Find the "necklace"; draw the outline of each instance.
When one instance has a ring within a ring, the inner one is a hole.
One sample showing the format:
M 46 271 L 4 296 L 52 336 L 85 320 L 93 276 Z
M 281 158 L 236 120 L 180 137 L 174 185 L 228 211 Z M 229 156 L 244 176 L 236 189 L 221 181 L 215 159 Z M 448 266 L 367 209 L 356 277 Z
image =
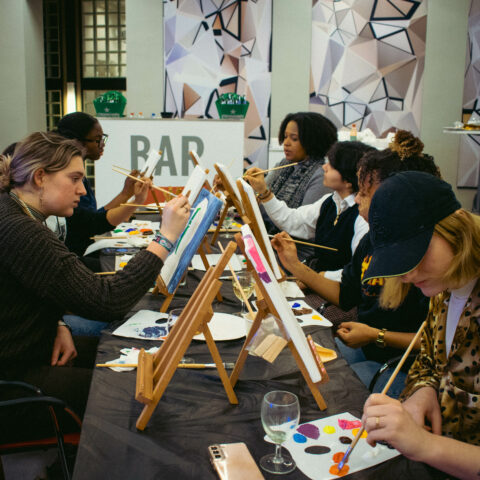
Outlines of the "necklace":
M 43 223 L 45 222 L 45 219 L 43 215 L 32 207 L 29 207 L 15 192 L 11 191 L 10 190 L 9 194 L 12 199 L 17 202 L 25 213 L 30 217 L 35 220 L 39 221 Z

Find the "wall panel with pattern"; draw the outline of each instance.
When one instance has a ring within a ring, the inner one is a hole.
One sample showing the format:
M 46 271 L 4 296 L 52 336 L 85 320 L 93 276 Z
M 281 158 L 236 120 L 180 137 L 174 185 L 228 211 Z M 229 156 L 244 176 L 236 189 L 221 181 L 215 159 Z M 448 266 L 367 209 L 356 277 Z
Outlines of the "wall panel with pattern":
M 464 93 L 464 98 L 463 113 L 467 120 L 474 111 L 480 117 L 480 0 L 472 0 L 469 15 L 468 38 Z M 462 136 L 460 142 L 458 172 L 458 181 L 457 185 L 460 187 L 475 187 L 479 184 L 480 168 L 480 135 L 472 135 Z
M 326 115 L 339 127 L 356 123 L 359 129 L 370 128 L 378 137 L 393 127 L 407 129 L 418 135 L 421 117 L 422 83 L 424 64 L 426 28 L 427 0 L 313 0 L 310 109 Z
M 271 62 L 270 58 L 272 10 L 271 0 L 180 0 L 172 1 L 164 0 L 165 77 L 165 110 L 176 113 L 180 117 L 197 117 L 218 118 L 215 101 L 221 93 L 234 92 L 245 96 L 250 103 L 245 123 L 245 142 L 244 155 L 250 162 L 263 164 L 267 157 L 269 129 L 269 111 L 271 87 Z M 230 159 L 222 159 L 226 164 Z

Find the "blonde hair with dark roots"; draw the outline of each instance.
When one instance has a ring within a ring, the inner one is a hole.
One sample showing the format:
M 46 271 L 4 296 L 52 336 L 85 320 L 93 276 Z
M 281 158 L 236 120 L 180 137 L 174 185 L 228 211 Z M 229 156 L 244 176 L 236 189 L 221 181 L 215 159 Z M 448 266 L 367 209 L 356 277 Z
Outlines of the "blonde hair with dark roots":
M 73 157 L 81 155 L 83 159 L 84 148 L 78 141 L 67 139 L 57 133 L 51 132 L 35 132 L 27 137 L 16 146 L 13 156 L 7 155 L 0 155 L 0 192 L 8 192 L 13 188 L 18 186 L 20 187 L 33 182 L 33 178 L 37 170 L 42 169 L 47 173 L 53 173 L 65 169 L 70 163 Z
M 460 209 L 446 217 L 436 224 L 434 228 L 434 233 L 442 237 L 451 246 L 454 256 L 449 268 L 444 274 L 444 279 L 451 289 L 459 288 L 478 276 L 480 271 L 480 216 L 472 214 L 464 209 Z M 405 299 L 411 284 L 401 282 L 399 277 L 386 278 L 379 300 L 381 307 L 385 309 L 394 309 L 399 307 Z

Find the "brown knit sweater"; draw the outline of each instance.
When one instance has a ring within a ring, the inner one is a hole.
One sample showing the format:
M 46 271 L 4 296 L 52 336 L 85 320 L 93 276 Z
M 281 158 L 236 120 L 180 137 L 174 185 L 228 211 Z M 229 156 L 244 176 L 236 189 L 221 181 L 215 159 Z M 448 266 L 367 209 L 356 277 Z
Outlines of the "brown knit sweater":
M 58 321 L 66 311 L 91 319 L 110 321 L 121 319 L 146 292 L 151 287 L 163 264 L 162 260 L 148 251 L 139 252 L 127 265 L 124 270 L 112 277 L 102 277 L 94 274 L 44 225 L 25 214 L 19 205 L 6 194 L 0 194 L 0 365 L 7 367 L 24 362 L 49 361 Z

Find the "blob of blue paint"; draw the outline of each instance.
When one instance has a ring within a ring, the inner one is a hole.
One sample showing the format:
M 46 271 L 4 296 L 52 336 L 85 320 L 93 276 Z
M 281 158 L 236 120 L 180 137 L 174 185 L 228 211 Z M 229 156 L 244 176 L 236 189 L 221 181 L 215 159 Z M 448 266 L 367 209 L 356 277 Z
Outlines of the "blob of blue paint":
M 301 304 L 297 302 L 295 302 L 292 306 L 292 308 L 296 308 L 301 307 Z
M 163 327 L 157 326 L 153 326 L 151 327 L 147 327 L 142 330 L 139 334 L 141 336 L 145 338 L 158 338 L 167 334 L 166 329 Z
M 298 443 L 305 443 L 307 442 L 307 438 L 303 435 L 298 433 L 295 433 L 293 436 L 294 441 Z
M 135 228 L 130 228 L 126 230 L 124 231 L 126 232 L 130 232 L 136 230 Z

